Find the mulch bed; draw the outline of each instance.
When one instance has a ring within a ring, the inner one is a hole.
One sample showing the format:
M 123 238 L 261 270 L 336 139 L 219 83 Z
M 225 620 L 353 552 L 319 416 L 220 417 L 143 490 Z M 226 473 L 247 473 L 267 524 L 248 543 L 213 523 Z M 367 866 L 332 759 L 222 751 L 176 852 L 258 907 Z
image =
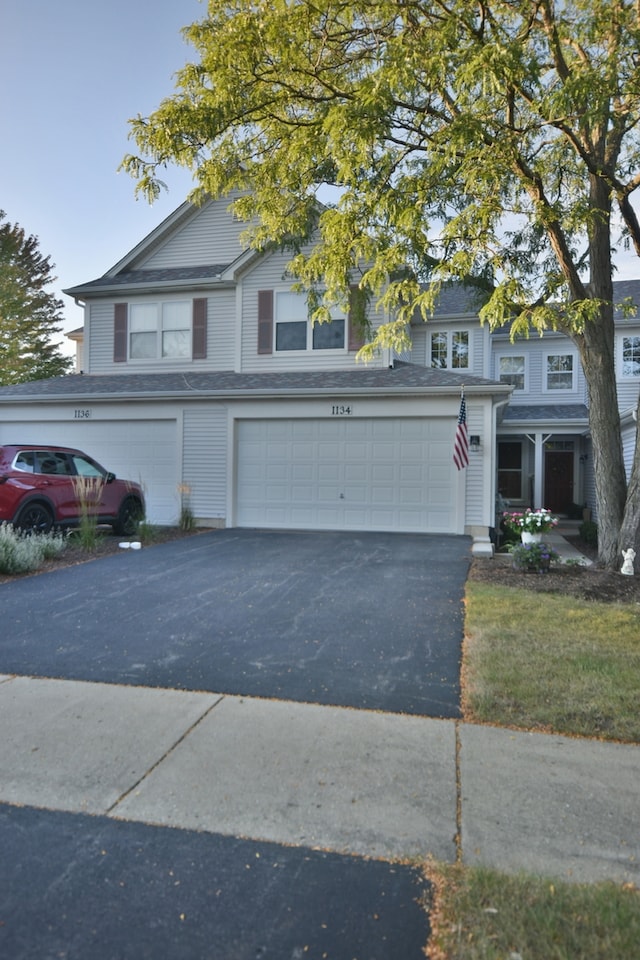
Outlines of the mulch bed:
M 118 536 L 110 532 L 110 528 L 105 528 L 106 532 L 102 533 L 97 539 L 94 549 L 89 551 L 73 541 L 72 535 L 63 553 L 57 558 L 46 562 L 32 573 L 18 576 L 33 576 L 90 561 L 124 551 L 118 545 L 130 538 Z M 190 531 L 184 531 L 177 527 L 158 527 L 154 529 L 153 541 L 144 545 L 142 549 L 151 549 L 157 544 L 193 536 L 206 531 L 203 527 Z M 0 584 L 19 577 L 0 574 Z
M 570 596 L 598 602 L 640 604 L 640 572 L 637 568 L 634 576 L 627 576 L 615 571 L 605 570 L 596 566 L 554 565 L 548 575 L 514 570 L 509 554 L 497 554 L 493 559 L 473 559 L 469 574 L 469 580 L 488 582 L 503 586 L 525 589 L 535 592 Z M 595 560 L 595 551 L 577 537 L 567 539 L 586 556 Z

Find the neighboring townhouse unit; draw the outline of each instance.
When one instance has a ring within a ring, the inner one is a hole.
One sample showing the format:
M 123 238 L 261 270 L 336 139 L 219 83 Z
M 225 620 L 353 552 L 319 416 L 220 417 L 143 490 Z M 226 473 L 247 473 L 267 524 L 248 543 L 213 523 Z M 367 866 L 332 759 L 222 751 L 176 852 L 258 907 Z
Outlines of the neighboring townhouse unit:
M 588 419 L 588 392 L 577 349 L 571 340 L 560 334 L 549 332 L 542 337 L 536 336 L 511 343 L 508 334 L 493 334 L 489 376 L 513 386 L 513 392 L 497 430 L 497 473 L 499 494 L 512 502 L 545 506 L 559 514 L 581 516 L 580 506 L 596 518 L 592 451 Z M 635 448 L 637 410 L 640 387 L 640 317 L 626 317 L 621 305 L 626 299 L 640 306 L 640 281 L 615 281 L 615 366 L 625 465 L 629 477 Z
M 586 508 L 593 517 L 596 511 L 587 388 L 576 345 L 564 335 L 550 331 L 511 341 L 509 329 L 491 332 L 477 320 L 481 302 L 473 291 L 460 285 L 451 285 L 441 296 L 436 314 L 428 324 L 420 322 L 413 328 L 411 362 L 457 370 L 468 367 L 473 373 L 512 386 L 512 394 L 501 407 L 497 421 L 495 461 L 497 496 L 515 506 L 545 506 L 557 514 L 581 517 Z M 614 281 L 616 337 L 616 375 L 626 469 L 629 476 L 635 446 L 637 405 L 640 388 L 640 316 L 626 316 L 622 304 L 627 301 L 640 306 L 640 281 Z
M 151 523 L 176 523 L 185 497 L 199 524 L 216 526 L 433 532 L 471 535 L 475 554 L 490 553 L 498 494 L 516 503 L 545 504 L 562 512 L 573 503 L 592 503 L 585 387 L 576 352 L 569 340 L 552 335 L 514 344 L 480 324 L 473 294 L 459 286 L 444 289 L 433 321 L 412 326 L 413 350 L 401 359 L 384 352 L 366 366 L 355 359 L 365 334 L 349 311 L 335 313 L 330 324 L 310 325 L 305 296 L 292 292 L 286 253 L 243 250 L 240 240 L 242 226 L 229 213 L 227 199 L 195 207 L 187 202 L 102 277 L 64 291 L 84 305 L 84 328 L 72 335 L 82 353 L 82 374 L 0 388 L 0 442 L 49 442 L 80 447 L 118 473 L 144 483 Z M 633 321 L 621 321 L 620 359 L 621 403 L 631 410 L 640 382 L 640 327 Z M 477 441 L 466 469 L 457 470 L 451 457 L 462 388 L 466 397 L 468 431 Z M 372 328 L 389 318 L 373 312 L 367 319 Z

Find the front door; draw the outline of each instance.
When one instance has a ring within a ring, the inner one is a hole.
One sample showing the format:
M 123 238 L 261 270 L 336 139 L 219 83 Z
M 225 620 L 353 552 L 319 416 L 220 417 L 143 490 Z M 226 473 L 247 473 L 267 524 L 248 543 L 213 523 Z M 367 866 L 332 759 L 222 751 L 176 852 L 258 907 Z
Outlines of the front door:
M 573 494 L 574 484 L 574 456 L 573 449 L 545 449 L 545 458 L 544 506 L 552 512 L 566 514 L 574 500 Z

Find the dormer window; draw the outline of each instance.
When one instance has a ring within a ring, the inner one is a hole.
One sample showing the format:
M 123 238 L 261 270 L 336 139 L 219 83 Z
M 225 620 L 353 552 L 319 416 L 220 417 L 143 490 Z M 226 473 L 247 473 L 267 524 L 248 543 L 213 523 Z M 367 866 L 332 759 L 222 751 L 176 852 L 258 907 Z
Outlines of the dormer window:
M 469 348 L 469 331 L 445 330 L 443 331 L 435 331 L 430 334 L 430 363 L 432 367 L 440 369 L 449 369 L 453 370 L 468 369 L 470 365 Z

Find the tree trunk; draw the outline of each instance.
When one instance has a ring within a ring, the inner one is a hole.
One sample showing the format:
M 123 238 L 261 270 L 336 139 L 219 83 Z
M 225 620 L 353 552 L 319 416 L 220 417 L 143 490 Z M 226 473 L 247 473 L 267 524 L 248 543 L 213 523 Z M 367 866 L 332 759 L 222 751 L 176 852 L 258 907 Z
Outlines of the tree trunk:
M 579 347 L 589 395 L 589 416 L 593 455 L 598 523 L 598 562 L 612 569 L 616 567 L 618 560 L 618 544 L 627 496 L 613 355 L 614 347 L 613 304 L 607 304 L 602 310 L 600 319 L 586 323 L 583 334 L 575 338 Z
M 598 563 L 612 569 L 616 567 L 619 554 L 619 539 L 627 495 L 615 369 L 615 340 L 611 240 L 611 193 L 609 184 L 596 174 L 590 176 L 590 204 L 592 215 L 588 224 L 590 276 L 590 294 L 602 303 L 597 319 L 587 321 L 581 334 L 576 337 L 589 393 L 589 417 L 593 456 L 598 528 Z M 599 153 L 604 157 L 604 141 L 600 140 Z

